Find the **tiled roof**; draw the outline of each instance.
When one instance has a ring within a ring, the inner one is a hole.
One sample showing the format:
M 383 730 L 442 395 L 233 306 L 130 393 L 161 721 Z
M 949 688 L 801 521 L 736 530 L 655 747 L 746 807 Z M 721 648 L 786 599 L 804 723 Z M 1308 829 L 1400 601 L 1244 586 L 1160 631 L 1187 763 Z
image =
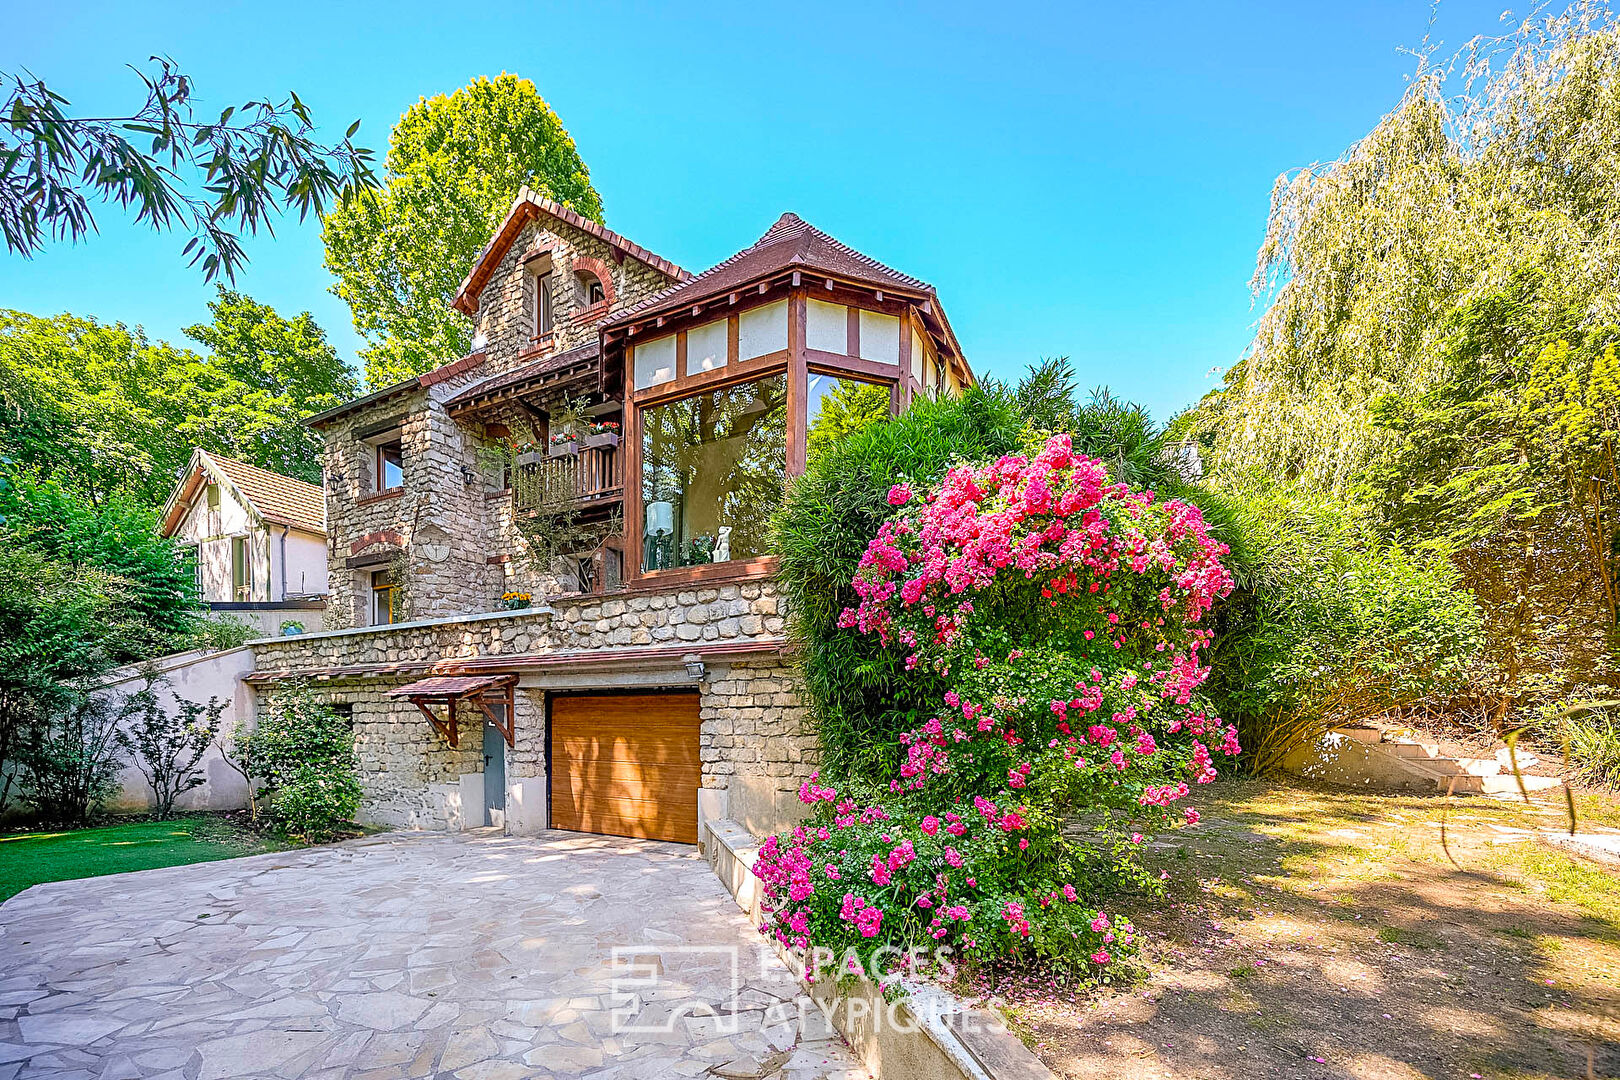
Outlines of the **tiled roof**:
M 702 273 L 661 292 L 607 320 L 604 326 L 618 325 L 734 289 L 791 268 L 819 272 L 879 287 L 888 286 L 908 291 L 934 293 L 932 285 L 902 273 L 846 245 L 790 213 L 784 213 L 756 243 Z
M 325 532 L 324 493 L 321 487 L 239 461 L 200 451 L 207 462 L 223 473 L 265 520 L 316 533 Z
M 690 272 L 597 223 L 524 187 L 516 197 L 511 208 L 461 284 L 452 302 L 454 308 L 470 316 L 476 313 L 478 297 L 493 271 L 520 233 L 524 223 L 536 212 L 544 213 L 601 241 L 677 281 L 690 278 Z
M 461 391 L 445 402 L 446 408 L 453 408 L 468 401 L 527 381 L 584 360 L 592 359 L 598 355 L 600 346 L 598 341 L 592 340 L 586 344 L 561 353 L 549 355 L 501 374 L 482 381 Z
M 393 697 L 441 697 L 456 698 L 514 681 L 514 675 L 485 675 L 481 676 L 431 676 L 388 691 L 387 695 Z

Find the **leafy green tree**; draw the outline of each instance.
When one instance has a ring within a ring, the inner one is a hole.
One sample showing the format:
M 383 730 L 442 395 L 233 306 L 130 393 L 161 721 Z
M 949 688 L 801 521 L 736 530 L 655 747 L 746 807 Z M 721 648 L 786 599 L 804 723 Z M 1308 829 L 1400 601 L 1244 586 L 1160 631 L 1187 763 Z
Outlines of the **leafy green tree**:
M 146 86 L 146 103 L 126 117 L 75 117 L 63 111 L 70 102 L 29 73 L 0 72 L 0 85 L 10 86 L 0 116 L 0 226 L 10 250 L 27 258 L 43 249 L 48 241 L 83 239 L 96 230 L 90 199 L 114 202 L 157 231 L 178 229 L 191 235 L 184 251 L 207 277 L 232 279 L 245 258 L 240 234 L 255 234 L 281 212 L 296 209 L 301 220 L 322 213 L 340 194 L 374 186 L 371 152 L 351 143 L 360 123 L 352 124 L 341 142 L 327 146 L 314 140 L 312 114 L 294 92 L 281 101 L 255 100 L 223 110 L 216 120 L 197 120 L 191 80 L 167 57 L 151 57 L 152 71 L 137 73 Z
M 422 99 L 405 113 L 392 132 L 382 191 L 358 191 L 341 199 L 324 221 L 327 269 L 338 279 L 333 291 L 350 305 L 356 329 L 369 343 L 363 354 L 368 382 L 375 388 L 424 371 L 470 351 L 470 321 L 449 306 L 462 280 L 523 185 L 600 223 L 602 204 L 570 136 L 531 82 L 505 73 L 495 79 L 479 78 L 453 93 Z
M 1454 313 L 1507 288 L 1527 267 L 1540 268 L 1537 306 L 1573 311 L 1587 328 L 1615 321 L 1620 264 L 1620 201 L 1612 197 L 1620 170 L 1620 25 L 1599 5 L 1581 2 L 1564 14 L 1529 19 L 1506 38 L 1475 41 L 1449 65 L 1423 64 L 1397 107 L 1340 158 L 1279 177 L 1253 281 L 1255 295 L 1266 307 L 1245 357 L 1228 372 L 1222 392 L 1207 399 L 1201 428 L 1217 432 L 1216 465 L 1269 471 L 1344 491 L 1388 437 L 1372 424 L 1372 403 L 1388 395 L 1420 395 L 1450 374 L 1448 341 Z
M 109 699 L 80 687 L 67 694 L 23 754 L 25 795 L 45 821 L 77 825 L 86 824 L 119 789 L 118 778 L 121 767 L 117 734 L 120 715 Z
M 188 328 L 187 335 L 213 352 L 208 356 L 147 339 L 143 331 L 64 314 L 47 319 L 0 308 L 0 453 L 101 503 L 122 492 L 149 506 L 161 506 L 196 445 L 315 483 L 320 477 L 320 441 L 298 421 L 357 393 L 357 379 L 339 360 L 308 312 L 289 320 L 245 296 L 222 289 L 210 306 L 212 322 Z
M 286 320 L 272 308 L 222 286 L 209 306 L 212 322 L 186 327 L 185 334 L 209 352 L 206 368 L 215 375 L 218 386 L 202 415 L 187 419 L 187 429 L 199 445 L 228 445 L 231 454 L 260 466 L 313 483 L 320 483 L 322 439 L 302 424 L 304 418 L 358 396 L 361 386 L 354 372 L 342 362 L 308 311 Z
M 0 513 L 5 520 L 0 546 L 37 553 L 42 560 L 59 565 L 65 581 L 84 573 L 104 574 L 107 587 L 116 590 L 118 615 L 104 626 L 82 626 L 110 663 L 122 663 L 172 651 L 188 643 L 200 614 L 193 574 L 176 543 L 157 535 L 155 513 L 125 496 L 115 496 L 95 507 L 54 481 L 41 481 L 26 473 L 16 473 L 0 494 Z
M 154 794 L 154 813 L 160 820 L 171 817 L 179 796 L 205 783 L 205 777 L 198 765 L 217 735 L 225 703 L 216 697 L 205 705 L 174 695 L 174 710 L 165 708 L 158 691 L 162 679 L 153 670 L 145 676 L 142 687 L 122 701 L 114 740 L 146 779 Z
M 15 798 L 21 760 L 38 744 L 51 718 L 69 710 L 75 685 L 109 668 L 126 634 L 125 583 L 98 569 L 72 566 L 29 546 L 10 543 L 0 534 L 0 814 L 4 813 Z

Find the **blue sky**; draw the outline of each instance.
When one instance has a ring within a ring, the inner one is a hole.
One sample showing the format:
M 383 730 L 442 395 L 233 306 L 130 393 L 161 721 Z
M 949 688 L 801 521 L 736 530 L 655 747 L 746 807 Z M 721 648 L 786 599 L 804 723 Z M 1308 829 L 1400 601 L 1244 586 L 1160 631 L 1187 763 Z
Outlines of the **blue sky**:
M 753 241 L 782 211 L 791 210 L 855 247 L 936 285 L 976 371 L 1009 377 L 1039 356 L 1071 355 L 1087 385 L 1106 384 L 1165 418 L 1204 394 L 1245 347 L 1256 312 L 1246 289 L 1277 173 L 1338 154 L 1396 102 L 1430 16 L 1426 2 L 1018 6 L 1014 4 L 819 5 L 415 4 L 34 4 L 0 0 L 0 71 L 26 66 L 88 114 L 133 107 L 141 86 L 124 65 L 166 52 L 191 74 L 207 107 L 296 89 L 334 137 L 358 117 L 362 143 L 383 152 L 391 125 L 413 101 L 504 70 L 533 79 L 576 139 L 615 230 L 695 271 Z M 142 324 L 153 337 L 178 338 L 180 328 L 203 319 L 212 290 L 178 255 L 184 239 L 138 231 L 105 208 L 98 237 L 29 261 L 0 251 L 0 306 Z M 346 306 L 329 292 L 316 223 L 287 220 L 254 241 L 237 287 L 288 314 L 310 309 L 346 358 L 359 347 Z M 1434 35 L 1449 47 L 1499 28 L 1497 4 L 1452 0 L 1442 7 Z

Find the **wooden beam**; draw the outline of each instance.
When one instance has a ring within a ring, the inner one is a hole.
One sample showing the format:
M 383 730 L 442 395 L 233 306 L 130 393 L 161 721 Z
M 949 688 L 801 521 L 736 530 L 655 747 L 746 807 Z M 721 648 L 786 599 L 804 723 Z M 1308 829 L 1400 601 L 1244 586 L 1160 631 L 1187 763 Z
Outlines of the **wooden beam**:
M 454 707 L 453 702 L 447 702 L 448 724 L 440 720 L 426 705 L 423 698 L 414 696 L 409 699 L 420 710 L 430 723 L 447 741 L 452 748 L 458 748 L 459 743 L 457 726 L 455 722 Z
M 510 693 L 511 688 L 508 684 L 508 697 L 506 713 L 507 719 L 504 724 L 498 719 L 481 692 L 471 698 L 473 703 L 483 712 L 489 723 L 497 729 L 503 736 L 508 746 L 515 749 L 513 717 L 514 708 Z

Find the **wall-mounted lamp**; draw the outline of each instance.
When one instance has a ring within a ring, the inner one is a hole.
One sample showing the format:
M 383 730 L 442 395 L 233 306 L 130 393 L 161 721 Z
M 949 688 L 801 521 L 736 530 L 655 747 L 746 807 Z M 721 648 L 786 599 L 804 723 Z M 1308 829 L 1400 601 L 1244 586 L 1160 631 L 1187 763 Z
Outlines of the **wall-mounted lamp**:
M 683 659 L 684 666 L 689 676 L 695 681 L 700 681 L 705 677 L 706 669 L 704 662 L 697 654 L 687 654 Z

